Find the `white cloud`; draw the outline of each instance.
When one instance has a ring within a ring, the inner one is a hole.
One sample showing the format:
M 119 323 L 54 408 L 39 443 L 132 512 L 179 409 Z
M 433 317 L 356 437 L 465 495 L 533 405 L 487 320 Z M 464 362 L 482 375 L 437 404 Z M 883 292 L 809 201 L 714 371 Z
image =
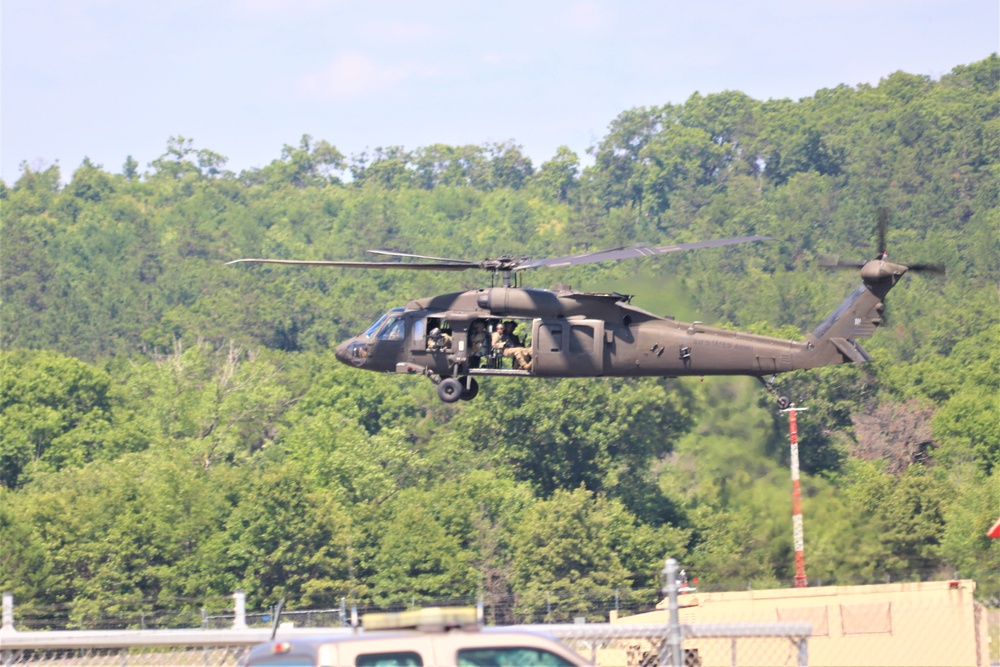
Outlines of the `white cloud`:
M 340 55 L 321 71 L 302 77 L 302 88 L 310 96 L 335 99 L 358 99 L 392 90 L 398 84 L 410 79 L 435 77 L 439 74 L 434 68 L 414 63 L 403 63 L 388 65 L 378 64 L 361 52 L 353 51 Z

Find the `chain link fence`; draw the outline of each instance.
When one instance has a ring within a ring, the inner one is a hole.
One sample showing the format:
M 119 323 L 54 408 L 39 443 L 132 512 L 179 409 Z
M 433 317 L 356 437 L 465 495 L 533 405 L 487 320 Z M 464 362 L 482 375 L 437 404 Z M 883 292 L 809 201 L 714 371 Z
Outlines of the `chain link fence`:
M 555 592 L 543 592 L 538 603 L 528 605 L 512 596 L 498 599 L 475 596 L 439 598 L 418 597 L 388 602 L 342 598 L 331 601 L 335 604 L 316 608 L 296 608 L 296 600 L 289 600 L 281 614 L 281 621 L 294 623 L 295 627 L 334 627 L 348 624 L 352 609 L 359 614 L 403 611 L 425 607 L 482 606 L 486 623 L 492 625 L 509 625 L 517 623 L 570 623 L 582 618 L 589 622 L 606 621 L 611 613 L 632 614 L 650 609 L 661 599 L 657 591 L 650 590 L 619 595 L 576 593 L 571 597 Z M 232 597 L 194 600 L 180 598 L 154 601 L 144 600 L 120 600 L 98 606 L 60 605 L 18 605 L 16 623 L 18 630 L 104 630 L 189 628 L 222 629 L 232 627 L 235 619 Z M 274 618 L 275 606 L 246 611 L 245 620 L 250 627 L 268 627 Z
M 717 653 L 721 664 L 736 665 L 739 649 L 745 664 L 807 666 L 807 639 L 812 629 L 808 623 L 681 625 L 678 612 L 678 594 L 681 589 L 676 560 L 668 559 L 665 571 L 671 612 L 667 624 L 586 623 L 586 617 L 577 615 L 575 624 L 517 625 L 510 630 L 545 634 L 561 639 L 602 667 L 661 665 L 701 667 L 715 663 Z M 294 627 L 294 621 L 279 622 L 274 611 L 256 615 L 246 615 L 244 594 L 235 593 L 231 630 L 208 630 L 209 623 L 229 622 L 227 615 L 202 613 L 201 630 L 147 630 L 59 631 L 20 633 L 14 629 L 13 598 L 4 595 L 3 625 L 0 629 L 0 655 L 4 667 L 19 665 L 135 665 L 158 667 L 173 665 L 240 665 L 250 647 L 267 639 L 268 631 L 251 629 L 250 623 L 271 621 L 283 639 L 314 632 L 311 627 Z M 357 630 L 343 627 L 349 621 L 353 626 L 359 610 L 353 608 L 349 618 L 345 598 L 337 609 L 291 613 L 304 625 L 322 621 L 328 624 L 323 633 L 348 634 Z M 555 617 L 550 600 L 546 601 L 546 618 Z M 485 617 L 485 603 L 479 599 L 480 618 Z M 685 638 L 702 645 L 683 647 Z M 749 638 L 765 643 L 746 644 Z M 572 606 L 579 613 L 579 599 Z
M 808 641 L 810 626 L 806 623 L 729 623 L 717 624 L 678 625 L 677 643 L 671 642 L 670 626 L 650 624 L 621 624 L 520 626 L 526 629 L 539 629 L 561 640 L 600 667 L 651 667 L 661 665 L 682 665 L 686 667 L 698 667 L 746 665 L 804 666 L 808 664 Z M 675 650 L 680 657 L 675 659 Z
M 994 646 L 979 640 L 936 607 L 894 605 L 866 609 L 842 609 L 840 605 L 830 605 L 822 611 L 812 607 L 794 615 L 811 618 L 810 631 L 799 636 L 781 635 L 777 630 L 788 631 L 789 623 L 682 624 L 684 666 L 693 667 L 748 665 L 864 665 L 868 667 L 910 665 L 952 667 L 963 665 L 982 667 L 999 664 Z M 0 635 L 0 665 L 7 667 L 37 665 L 69 666 L 78 665 L 98 665 L 166 667 L 173 665 L 227 666 L 240 664 L 249 647 L 267 640 L 270 630 L 262 627 L 252 637 L 236 642 L 236 630 L 199 630 L 212 642 L 199 646 L 181 640 L 173 646 L 143 644 L 150 635 L 171 635 L 171 630 L 146 631 L 147 638 L 128 646 L 45 647 L 45 637 L 73 632 L 18 632 L 19 639 L 26 636 L 36 640 L 34 645 L 12 648 L 5 636 Z M 664 625 L 648 625 L 642 632 L 629 625 L 587 624 L 556 624 L 521 626 L 556 636 L 599 666 L 644 667 L 673 663 Z M 343 631 L 338 627 L 296 627 L 298 633 Z M 800 661 L 801 639 L 808 637 L 808 662 Z M 286 636 L 288 629 L 281 629 L 278 636 Z
M 850 599 L 861 587 L 803 589 L 799 599 L 787 589 L 734 593 L 697 593 L 701 603 L 692 606 L 692 595 L 679 596 L 683 665 L 803 665 L 804 642 L 808 636 L 808 665 L 857 665 L 894 667 L 900 665 L 1000 667 L 1000 612 L 972 603 L 968 591 L 963 595 L 960 581 L 958 586 L 942 584 L 936 598 L 919 603 L 888 600 Z M 232 607 L 225 613 L 164 609 L 162 614 L 122 615 L 119 607 L 113 621 L 98 619 L 101 632 L 58 629 L 76 623 L 61 609 L 17 608 L 17 614 L 5 611 L 5 626 L 0 632 L 0 667 L 19 665 L 238 665 L 250 646 L 266 641 L 274 621 L 274 609 L 259 610 L 239 616 L 234 612 L 232 599 L 222 599 Z M 521 626 L 558 637 L 598 665 L 639 667 L 673 663 L 672 647 L 668 643 L 666 610 L 628 618 L 626 610 L 616 624 L 592 623 L 573 606 L 560 611 L 556 600 L 545 615 L 577 622 Z M 334 608 L 292 610 L 281 614 L 279 636 L 348 632 L 353 613 L 410 608 L 410 604 L 352 606 L 345 601 Z M 122 645 L 94 640 L 93 635 L 122 633 L 123 620 L 129 620 L 135 629 L 130 633 L 143 636 Z M 198 642 L 176 635 L 185 631 L 163 627 L 189 618 Z M 477 597 L 436 601 L 440 606 L 475 605 Z M 728 599 L 743 596 L 748 613 L 724 607 Z M 67 646 L 65 636 L 80 637 L 88 635 L 88 643 Z M 642 618 L 654 613 L 665 615 L 651 624 Z M 489 607 L 482 605 L 487 625 L 504 625 L 490 622 Z M 799 634 L 788 635 L 788 628 L 797 625 Z M 62 643 L 45 643 L 58 634 Z M 425 600 L 412 606 L 430 606 Z M 243 634 L 233 628 L 247 627 Z M 146 630 L 135 627 L 144 622 Z
M 0 662 L 5 667 L 71 667 L 75 666 L 152 667 L 227 667 L 241 665 L 251 647 L 266 640 L 266 632 L 255 638 L 232 639 L 233 643 L 225 643 L 220 636 L 233 631 L 206 631 L 214 643 L 198 646 L 182 642 L 174 646 L 144 646 L 142 638 L 110 637 L 105 641 L 131 645 L 44 648 L 45 636 L 53 633 L 39 633 L 35 648 L 0 649 Z M 806 643 L 809 631 L 808 624 L 772 623 L 699 626 L 681 626 L 681 636 L 700 643 L 692 648 L 681 646 L 681 664 L 690 667 L 745 665 L 807 665 Z M 668 628 L 662 625 L 556 624 L 514 626 L 510 629 L 554 636 L 600 667 L 648 667 L 674 664 Z M 152 631 L 163 634 L 170 631 Z
M 184 646 L 166 647 L 156 646 L 110 647 L 66 649 L 31 649 L 2 651 L 0 656 L 4 667 L 77 667 L 180 667 L 189 665 L 193 667 L 235 667 L 242 664 L 251 646 L 230 645 L 200 647 Z

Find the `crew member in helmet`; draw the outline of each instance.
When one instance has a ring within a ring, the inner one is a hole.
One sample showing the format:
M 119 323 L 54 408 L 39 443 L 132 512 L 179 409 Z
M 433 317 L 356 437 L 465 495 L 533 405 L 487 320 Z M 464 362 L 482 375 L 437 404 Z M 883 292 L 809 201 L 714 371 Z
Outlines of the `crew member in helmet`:
M 439 328 L 435 327 L 429 332 L 428 337 L 427 349 L 433 351 L 441 351 L 450 349 L 452 340 L 451 334 L 447 331 L 443 331 Z

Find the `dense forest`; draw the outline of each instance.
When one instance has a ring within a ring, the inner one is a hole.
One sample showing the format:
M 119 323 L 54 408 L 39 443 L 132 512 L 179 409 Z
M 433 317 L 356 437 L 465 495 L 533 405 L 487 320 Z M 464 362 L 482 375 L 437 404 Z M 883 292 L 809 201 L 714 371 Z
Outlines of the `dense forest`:
M 532 273 L 530 284 L 635 294 L 634 303 L 654 312 L 797 339 L 814 327 L 860 282 L 856 272 L 825 272 L 820 256 L 873 257 L 877 209 L 890 211 L 889 251 L 894 261 L 944 263 L 947 276 L 910 275 L 889 295 L 885 326 L 864 344 L 875 361 L 780 376 L 779 389 L 799 404 L 807 568 L 811 584 L 844 584 L 959 577 L 977 579 L 981 600 L 1000 600 L 1000 544 L 984 536 L 1000 510 L 1000 266 L 1000 59 L 995 55 L 935 79 L 897 72 L 873 86 L 839 86 L 800 100 L 755 100 L 737 91 L 691 96 L 685 103 L 623 111 L 585 159 L 566 148 L 536 167 L 514 142 L 476 146 L 386 147 L 348 158 L 331 143 L 304 136 L 266 166 L 233 174 L 222 156 L 179 136 L 144 170 L 130 157 L 118 172 L 84 159 L 67 179 L 57 166 L 24 169 L 15 184 L 0 183 L 2 274 L 0 314 L 0 589 L 13 592 L 19 609 L 60 610 L 76 623 L 102 615 L 129 617 L 139 608 L 225 606 L 224 596 L 242 588 L 253 610 L 285 598 L 293 609 L 352 603 L 381 607 L 481 596 L 498 621 L 601 616 L 613 601 L 633 609 L 655 602 L 664 557 L 674 556 L 710 591 L 789 586 L 793 573 L 787 421 L 752 379 L 486 380 L 476 401 L 445 405 L 426 380 L 360 372 L 337 364 L 331 347 L 409 299 L 479 286 L 484 276 L 223 264 L 236 258 L 366 259 L 366 248 L 475 259 L 503 254 L 548 257 L 639 242 L 665 243 L 761 233 L 774 241 L 656 258 Z

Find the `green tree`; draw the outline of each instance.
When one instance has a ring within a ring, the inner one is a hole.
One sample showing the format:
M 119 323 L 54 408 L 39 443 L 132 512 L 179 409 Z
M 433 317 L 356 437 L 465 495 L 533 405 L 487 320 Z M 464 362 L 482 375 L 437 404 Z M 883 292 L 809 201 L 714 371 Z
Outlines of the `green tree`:
M 1000 587 L 1000 576 L 995 565 L 1000 559 L 1000 541 L 986 537 L 987 532 L 997 520 L 997 499 L 1000 495 L 1000 470 L 996 469 L 988 476 L 970 466 L 961 466 L 951 472 L 948 478 L 954 482 L 956 493 L 954 501 L 946 505 L 943 512 L 944 530 L 940 537 L 941 555 L 954 569 L 954 576 L 974 579 L 984 595 L 993 595 Z
M 350 514 L 330 493 L 311 489 L 304 480 L 301 467 L 288 465 L 243 475 L 241 496 L 226 520 L 225 568 L 247 594 L 248 604 L 274 603 L 283 598 L 295 599 L 305 607 L 320 602 L 330 603 L 350 589 L 350 558 L 353 533 Z
M 458 442 L 471 443 L 497 465 L 512 469 L 517 479 L 530 482 L 544 498 L 559 490 L 572 490 L 582 486 L 593 492 L 606 492 L 610 497 L 619 498 L 645 521 L 658 524 L 676 520 L 673 506 L 659 491 L 649 470 L 650 464 L 671 450 L 674 441 L 692 425 L 692 399 L 682 388 L 655 381 L 582 381 L 566 380 L 542 384 L 514 383 L 497 385 L 489 399 L 490 408 L 464 411 L 452 422 Z M 566 405 L 574 405 L 574 410 L 562 409 Z
M 517 601 L 516 614 L 526 621 L 567 621 L 575 616 L 585 615 L 597 621 L 593 606 L 597 600 L 608 601 L 618 589 L 630 589 L 632 581 L 613 545 L 610 534 L 612 501 L 581 488 L 574 490 L 558 490 L 550 499 L 538 502 L 525 513 L 521 526 L 517 532 L 514 556 L 514 587 Z
M 377 147 L 370 158 L 366 152 L 352 157 L 350 169 L 352 176 L 352 182 L 358 186 L 365 186 L 389 189 L 408 187 L 412 183 L 413 175 L 411 168 L 412 155 L 401 146 Z
M 522 153 L 522 147 L 511 141 L 489 145 L 487 149 L 490 159 L 491 174 L 490 183 L 491 188 L 511 189 L 516 190 L 522 188 L 528 181 L 534 172 L 531 160 Z
M 177 179 L 193 176 L 198 178 L 221 175 L 221 169 L 228 159 L 208 149 L 195 149 L 193 139 L 178 136 L 169 138 L 166 152 L 149 165 L 154 168 L 153 177 L 167 177 Z
M 0 483 L 9 488 L 18 487 L 39 470 L 57 470 L 69 466 L 79 466 L 100 456 L 104 440 L 111 428 L 112 416 L 111 380 L 108 375 L 77 360 L 52 352 L 13 351 L 0 353 L 0 452 Z
M 414 601 L 425 602 L 460 596 L 471 596 L 476 592 L 477 582 L 470 552 L 462 548 L 458 537 L 447 533 L 444 527 L 426 508 L 423 494 L 415 490 L 401 493 L 387 509 L 391 514 L 382 527 L 376 552 L 372 559 L 371 583 L 373 598 L 380 605 L 407 603 Z
M 388 428 L 370 435 L 357 422 L 333 411 L 318 415 L 299 418 L 292 417 L 293 423 L 283 438 L 283 446 L 290 458 L 303 463 L 306 470 L 317 485 L 328 488 L 350 503 L 382 503 L 422 478 L 425 465 L 419 456 L 409 447 L 405 431 L 401 428 Z
M 253 170 L 241 174 L 241 178 L 251 183 L 265 183 L 273 185 L 288 184 L 296 188 L 304 188 L 308 186 L 323 186 L 335 178 L 333 174 L 344 169 L 346 165 L 345 158 L 336 147 L 323 140 L 314 142 L 311 136 L 307 134 L 302 136 L 298 146 L 284 145 L 280 159 L 273 161 L 261 170 Z
M 178 340 L 174 353 L 133 369 L 125 388 L 132 400 L 148 402 L 140 417 L 146 430 L 159 439 L 181 445 L 191 458 L 207 468 L 217 463 L 245 460 L 268 444 L 274 437 L 275 421 L 287 408 L 292 399 L 279 369 L 268 357 L 251 350 L 243 350 L 231 344 L 221 349 L 213 349 L 205 342 L 186 349 Z
M 113 174 L 85 159 L 64 187 L 58 167 L 28 168 L 12 186 L 0 185 L 3 242 L 0 246 L 0 344 L 12 360 L 56 356 L 51 377 L 34 361 L 4 368 L 3 450 L 5 530 L 25 548 L 0 553 L 22 573 L 45 552 L 52 566 L 18 590 L 43 602 L 76 604 L 76 619 L 108 608 L 131 614 L 143 600 L 225 595 L 253 580 L 258 604 L 281 595 L 317 603 L 345 593 L 370 602 L 378 565 L 419 572 L 425 593 L 480 590 L 499 607 L 517 599 L 515 564 L 541 561 L 514 538 L 531 510 L 576 492 L 592 494 L 589 509 L 630 583 L 619 591 L 634 604 L 652 588 L 663 557 L 673 555 L 701 570 L 703 586 L 775 585 L 791 576 L 786 422 L 757 384 L 728 380 L 484 381 L 477 401 L 444 406 L 424 379 L 362 373 L 338 366 L 328 348 L 363 329 L 391 305 L 483 285 L 467 274 L 341 271 L 269 266 L 223 267 L 232 258 L 362 259 L 372 247 L 448 257 L 556 256 L 639 241 L 681 241 L 756 233 L 774 236 L 773 243 L 644 260 L 641 277 L 634 264 L 577 267 L 526 278 L 634 292 L 648 310 L 801 339 L 858 285 L 858 275 L 821 273 L 814 263 L 823 253 L 853 260 L 873 256 L 875 210 L 891 210 L 890 253 L 905 262 L 944 262 L 945 280 L 908 274 L 888 299 L 885 325 L 864 345 L 877 363 L 821 369 L 781 377 L 779 390 L 810 410 L 799 419 L 809 573 L 814 580 L 856 583 L 915 576 L 987 575 L 993 552 L 961 531 L 984 521 L 978 498 L 995 498 L 997 360 L 998 76 L 996 55 L 939 78 L 894 73 L 877 85 L 837 86 L 802 99 L 758 102 L 736 91 L 693 96 L 683 104 L 627 110 L 614 119 L 579 178 L 576 157 L 562 149 L 536 173 L 516 143 L 381 149 L 346 160 L 331 145 L 305 137 L 266 167 L 233 176 L 218 155 L 177 137 L 141 178 L 134 163 Z M 410 516 L 433 536 L 414 560 L 406 560 L 403 523 Z M 281 516 L 283 504 L 298 511 L 287 534 L 256 521 L 266 510 Z M 377 581 L 380 597 L 403 600 L 405 585 L 387 575 Z M 99 383 L 108 387 L 100 401 L 71 403 Z M 312 537 L 297 552 L 294 529 Z M 459 572 L 452 588 L 438 575 Z M 52 390 L 52 404 L 30 399 Z
M 642 205 L 644 195 L 640 181 L 633 176 L 640 163 L 640 153 L 674 117 L 674 110 L 668 106 L 663 108 L 635 108 L 622 113 L 609 125 L 609 133 L 598 145 L 594 151 L 595 164 L 584 171 L 584 180 L 588 190 L 599 204 L 607 209 L 617 207 L 636 207 Z
M 548 198 L 552 198 L 561 202 L 569 202 L 579 185 L 578 181 L 580 166 L 579 156 L 564 145 L 557 148 L 556 155 L 550 160 L 543 163 L 534 177 L 534 182 Z
M 676 125 L 671 125 L 658 134 L 639 153 L 640 164 L 633 178 L 640 183 L 631 190 L 643 192 L 642 203 L 649 214 L 656 215 L 663 213 L 679 200 L 699 204 L 704 196 L 695 190 L 713 182 L 725 168 L 726 149 L 713 142 L 708 134 L 703 130 Z
M 15 511 L 15 499 L 12 492 L 0 486 L 0 590 L 12 594 L 16 602 L 20 600 L 34 601 L 44 599 L 52 583 L 52 562 L 47 556 L 44 546 L 33 531 L 31 526 L 23 514 Z

